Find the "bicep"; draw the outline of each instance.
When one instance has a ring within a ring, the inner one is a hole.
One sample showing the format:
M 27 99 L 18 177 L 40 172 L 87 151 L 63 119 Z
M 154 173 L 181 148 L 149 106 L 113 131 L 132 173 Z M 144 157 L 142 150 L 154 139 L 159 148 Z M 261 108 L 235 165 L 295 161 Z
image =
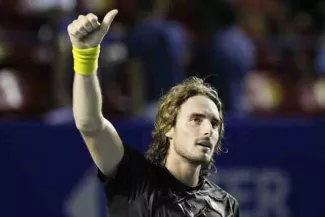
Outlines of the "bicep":
M 86 132 L 80 131 L 83 138 L 86 144 L 90 154 L 94 162 L 98 168 L 104 175 L 109 176 L 112 174 L 118 165 L 122 158 L 124 153 L 124 148 L 121 139 L 113 125 L 109 121 L 105 119 L 104 122 L 104 126 L 102 130 L 94 132 Z

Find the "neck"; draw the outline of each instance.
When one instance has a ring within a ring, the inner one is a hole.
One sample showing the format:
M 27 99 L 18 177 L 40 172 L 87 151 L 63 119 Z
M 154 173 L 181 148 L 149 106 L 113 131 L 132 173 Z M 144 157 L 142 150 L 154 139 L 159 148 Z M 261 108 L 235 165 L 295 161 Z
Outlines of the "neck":
M 173 176 L 177 179 L 183 183 L 188 186 L 193 187 L 197 186 L 199 182 L 199 177 L 201 166 L 199 165 L 195 165 L 182 157 L 182 156 L 175 154 L 173 154 L 169 153 L 166 160 L 166 167 Z

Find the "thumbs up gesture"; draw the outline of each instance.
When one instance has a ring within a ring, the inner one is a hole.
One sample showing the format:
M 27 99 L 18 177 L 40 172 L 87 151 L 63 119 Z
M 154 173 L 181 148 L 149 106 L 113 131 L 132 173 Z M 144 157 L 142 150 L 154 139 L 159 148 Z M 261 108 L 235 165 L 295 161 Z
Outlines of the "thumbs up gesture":
M 117 10 L 110 10 L 105 16 L 101 24 L 98 21 L 98 17 L 91 13 L 85 16 L 81 15 L 75 20 L 70 24 L 69 24 L 67 28 L 71 43 L 77 48 L 81 49 L 85 49 L 95 47 L 100 44 L 104 37 L 108 31 L 111 24 L 114 18 L 118 12 Z

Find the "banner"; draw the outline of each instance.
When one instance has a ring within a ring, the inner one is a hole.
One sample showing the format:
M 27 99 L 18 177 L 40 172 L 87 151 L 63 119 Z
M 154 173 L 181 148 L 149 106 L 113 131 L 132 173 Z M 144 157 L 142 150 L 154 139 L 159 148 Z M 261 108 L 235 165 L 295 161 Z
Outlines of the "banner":
M 226 125 L 226 133 L 224 141 L 224 150 L 229 151 L 216 158 L 217 172 L 211 175 L 211 179 L 236 197 L 241 203 L 241 217 L 325 217 L 324 201 L 325 167 L 325 121 L 299 120 L 262 121 L 252 120 L 227 120 Z M 74 125 L 58 126 L 49 126 L 39 123 L 2 123 L 0 127 L 0 143 L 1 147 L 0 158 L 1 179 L 0 184 L 1 195 L 0 208 L 0 216 L 15 217 L 27 216 L 40 217 L 99 217 L 106 216 L 105 199 L 101 186 L 96 177 L 96 171 L 87 149 Z M 152 123 L 145 121 L 125 121 L 114 123 L 124 142 L 135 147 L 140 151 L 145 151 L 149 143 L 152 129 Z

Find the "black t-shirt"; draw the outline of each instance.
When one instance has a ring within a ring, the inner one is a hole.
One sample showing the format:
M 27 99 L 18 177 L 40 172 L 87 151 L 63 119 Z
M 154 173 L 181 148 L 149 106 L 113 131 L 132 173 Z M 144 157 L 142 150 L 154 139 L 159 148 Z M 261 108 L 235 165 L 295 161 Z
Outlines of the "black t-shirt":
M 109 217 L 197 217 L 239 217 L 239 206 L 236 199 L 216 185 L 206 179 L 202 180 L 197 187 L 188 187 L 179 181 L 164 167 L 151 164 L 144 156 L 125 144 L 125 152 L 114 176 L 111 180 L 104 176 L 100 170 L 98 170 L 98 177 L 105 185 L 105 191 L 107 202 Z

